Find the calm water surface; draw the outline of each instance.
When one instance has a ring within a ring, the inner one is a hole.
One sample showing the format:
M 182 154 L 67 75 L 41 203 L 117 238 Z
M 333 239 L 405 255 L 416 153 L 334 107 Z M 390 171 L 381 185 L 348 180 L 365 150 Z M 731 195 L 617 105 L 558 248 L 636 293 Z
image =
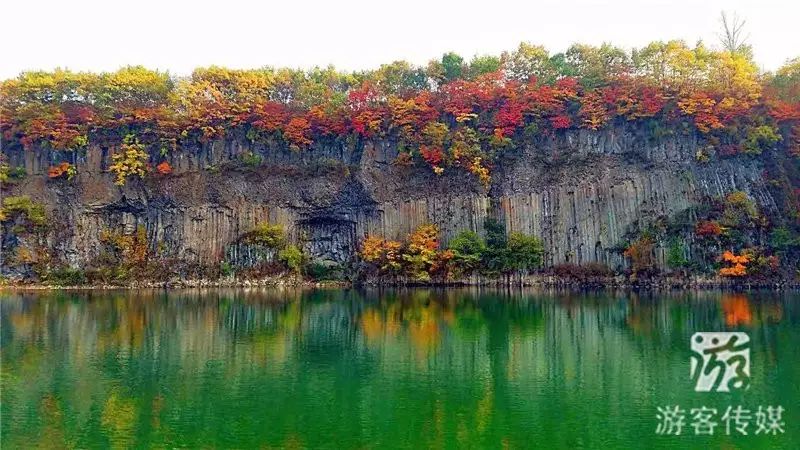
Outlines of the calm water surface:
M 408 290 L 383 292 L 210 290 L 164 292 L 0 293 L 2 448 L 252 448 L 800 448 L 800 294 L 549 294 L 526 292 Z M 695 392 L 689 374 L 690 338 L 696 331 L 746 330 L 751 339 L 752 385 L 742 394 Z M 785 434 L 753 436 L 754 418 L 748 436 L 726 435 L 721 424 L 712 437 L 695 436 L 688 416 L 681 436 L 657 436 L 657 407 L 675 404 L 687 410 L 704 406 L 722 411 L 736 404 L 751 408 L 782 405 Z

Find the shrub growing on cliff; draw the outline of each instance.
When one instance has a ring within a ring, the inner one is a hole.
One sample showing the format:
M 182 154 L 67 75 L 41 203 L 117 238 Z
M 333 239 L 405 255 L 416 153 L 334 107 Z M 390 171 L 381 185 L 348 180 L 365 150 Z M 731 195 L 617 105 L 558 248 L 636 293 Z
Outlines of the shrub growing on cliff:
M 56 166 L 51 166 L 48 170 L 48 177 L 52 179 L 56 178 L 65 177 L 70 181 L 77 173 L 77 169 L 71 164 L 67 162 L 63 162 Z
M 695 234 L 700 237 L 705 238 L 714 238 L 721 235 L 723 233 L 723 229 L 717 221 L 709 220 L 704 220 L 697 223 L 695 227 Z
M 247 167 L 251 168 L 255 168 L 259 167 L 262 163 L 263 159 L 260 155 L 251 151 L 243 152 L 239 157 L 240 161 Z
M 155 270 L 149 270 L 148 264 L 152 255 L 150 251 L 145 227 L 140 224 L 132 234 L 119 230 L 102 230 L 99 239 L 104 247 L 97 259 L 93 263 L 93 268 L 87 272 L 87 276 L 94 281 L 98 281 L 106 283 L 123 283 L 135 279 L 149 279 L 155 274 Z
M 731 227 L 741 227 L 749 225 L 758 218 L 758 210 L 754 202 L 749 198 L 745 192 L 737 191 L 726 195 L 725 202 L 721 223 L 726 226 Z
M 747 133 L 747 137 L 743 143 L 744 152 L 750 154 L 760 154 L 764 151 L 772 148 L 775 144 L 781 140 L 781 136 L 774 127 L 766 125 L 762 125 L 757 127 L 749 129 Z
M 794 251 L 800 250 L 800 234 L 787 227 L 780 227 L 775 229 L 774 229 L 770 235 L 770 246 L 776 251 L 786 254 L 790 253 Z
M 21 215 L 31 224 L 38 227 L 45 225 L 46 219 L 43 205 L 33 201 L 27 196 L 10 196 L 3 199 L 2 208 L 0 208 L 0 222 L 9 221 Z
M 125 184 L 127 179 L 132 176 L 144 177 L 146 174 L 148 154 L 145 150 L 145 147 L 132 133 L 125 136 L 118 153 L 112 155 L 113 164 L 108 169 L 115 174 L 115 184 L 122 186 Z
M 667 262 L 668 266 L 674 269 L 681 269 L 688 266 L 689 262 L 685 255 L 685 250 L 683 242 L 679 239 L 675 238 L 670 240 L 667 255 Z
M 728 277 L 742 277 L 747 275 L 747 264 L 750 262 L 750 258 L 746 254 L 736 255 L 730 251 L 725 251 L 720 259 L 729 266 L 720 268 L 719 274 Z
M 162 175 L 168 175 L 172 173 L 173 171 L 172 166 L 166 161 L 164 161 L 159 164 L 156 167 L 157 172 Z
M 654 242 L 652 238 L 648 236 L 644 236 L 629 245 L 624 252 L 624 256 L 630 259 L 632 272 L 636 275 L 646 275 L 655 270 L 654 247 Z
M 278 252 L 278 259 L 286 265 L 290 270 L 296 274 L 300 274 L 304 263 L 305 257 L 302 251 L 297 246 L 290 244 Z
M 68 267 L 60 267 L 47 272 L 43 280 L 48 284 L 59 286 L 80 286 L 88 283 L 88 279 L 84 271 L 80 269 Z
M 251 244 L 262 245 L 271 249 L 278 249 L 284 246 L 286 241 L 286 238 L 284 230 L 282 226 L 278 224 L 273 225 L 268 223 L 261 223 L 242 236 L 241 241 L 246 244 Z
M 26 176 L 26 172 L 24 167 L 10 167 L 4 160 L 4 154 L 0 158 L 0 186 L 14 184 L 21 180 Z
M 486 234 L 486 248 L 482 262 L 482 272 L 491 276 L 495 276 L 505 272 L 508 265 L 508 255 L 506 250 L 507 244 L 507 237 L 504 225 L 494 219 L 489 218 L 484 222 L 484 227 Z

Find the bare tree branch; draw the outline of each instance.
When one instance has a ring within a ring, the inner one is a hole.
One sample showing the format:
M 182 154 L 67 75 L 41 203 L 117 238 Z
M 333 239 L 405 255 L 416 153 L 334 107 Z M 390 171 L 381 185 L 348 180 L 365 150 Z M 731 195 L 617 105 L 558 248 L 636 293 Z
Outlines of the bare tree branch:
M 731 53 L 738 53 L 745 49 L 747 40 L 750 35 L 744 35 L 743 31 L 746 21 L 739 18 L 735 12 L 732 18 L 729 18 L 726 12 L 722 11 L 720 21 L 722 29 L 718 36 L 723 47 Z

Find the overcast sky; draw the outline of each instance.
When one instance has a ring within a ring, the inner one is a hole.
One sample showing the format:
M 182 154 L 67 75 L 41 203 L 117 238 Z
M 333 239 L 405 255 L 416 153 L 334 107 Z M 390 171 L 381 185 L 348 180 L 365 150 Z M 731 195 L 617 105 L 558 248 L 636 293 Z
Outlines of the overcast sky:
M 605 41 L 628 49 L 654 40 L 683 39 L 692 44 L 699 39 L 716 46 L 720 10 L 735 12 L 747 20 L 746 28 L 759 66 L 769 70 L 779 67 L 786 59 L 800 55 L 800 0 L 622 0 L 612 1 L 592 0 L 528 1 L 491 0 L 475 1 L 397 0 L 257 1 L 235 0 L 140 0 L 128 2 L 109 0 L 3 0 L 2 5 L 0 79 L 14 77 L 22 71 L 63 67 L 75 70 L 106 71 L 137 64 L 183 76 L 197 66 L 220 65 L 235 68 L 253 68 L 267 65 L 297 67 L 334 65 L 343 70 L 367 69 L 401 58 L 420 65 L 450 50 L 469 58 L 476 54 L 496 54 L 516 47 L 522 41 L 543 44 L 555 53 L 576 42 L 599 44 Z

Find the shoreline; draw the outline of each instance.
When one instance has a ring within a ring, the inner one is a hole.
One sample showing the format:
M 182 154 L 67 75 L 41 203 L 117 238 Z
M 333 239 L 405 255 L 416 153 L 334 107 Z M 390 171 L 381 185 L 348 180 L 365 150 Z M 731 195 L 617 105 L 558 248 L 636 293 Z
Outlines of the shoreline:
M 306 280 L 295 277 L 271 277 L 255 279 L 229 279 L 215 280 L 197 279 L 173 280 L 160 282 L 148 281 L 138 281 L 122 284 L 105 284 L 61 285 L 42 283 L 8 282 L 0 285 L 0 292 L 7 291 L 112 290 L 224 288 L 300 288 L 305 289 L 400 288 L 428 288 L 443 289 L 466 288 L 542 288 L 564 290 L 644 290 L 663 291 L 718 290 L 735 291 L 758 290 L 789 291 L 800 290 L 800 281 L 776 280 L 733 280 L 716 277 L 712 278 L 694 277 L 658 277 L 636 280 L 631 280 L 623 276 L 598 278 L 579 280 L 572 278 L 547 275 L 535 275 L 520 278 L 502 279 L 476 277 L 461 280 L 421 282 L 417 280 L 375 278 L 360 282 L 329 280 Z

